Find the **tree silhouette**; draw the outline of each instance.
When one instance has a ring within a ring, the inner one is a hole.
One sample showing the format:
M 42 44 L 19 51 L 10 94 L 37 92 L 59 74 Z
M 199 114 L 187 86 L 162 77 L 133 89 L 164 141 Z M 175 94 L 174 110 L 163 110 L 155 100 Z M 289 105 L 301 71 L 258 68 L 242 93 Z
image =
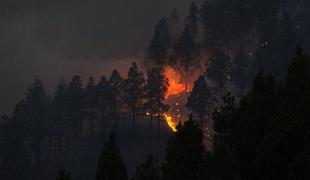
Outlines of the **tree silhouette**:
M 152 41 L 151 41 L 147 51 L 150 59 L 154 61 L 155 65 L 164 65 L 166 60 L 168 56 L 169 49 L 171 46 L 172 40 L 168 23 L 166 19 L 167 18 L 162 18 L 155 27 L 155 30 Z
M 124 80 L 122 87 L 123 87 L 124 95 L 124 100 L 125 102 L 129 107 L 132 113 L 132 127 L 134 131 L 135 125 L 137 111 L 141 108 L 142 99 L 144 95 L 143 90 L 145 81 L 143 73 L 139 71 L 136 63 L 133 63 L 129 70 L 127 79 Z
M 175 67 L 183 74 L 183 78 L 185 83 L 186 89 L 187 91 L 188 77 L 189 73 L 194 69 L 201 66 L 200 65 L 199 58 L 200 60 L 199 46 L 196 41 L 197 37 L 198 27 L 198 17 L 197 17 L 199 12 L 197 7 L 194 1 L 191 5 L 189 14 L 186 18 L 184 24 L 184 29 L 181 36 L 177 42 L 174 46 L 173 50 L 173 54 L 169 57 L 169 61 L 171 65 Z
M 53 129 L 55 133 L 56 139 L 57 149 L 59 150 L 59 154 L 63 155 L 64 152 L 66 148 L 67 143 L 68 131 L 69 126 L 68 115 L 68 108 L 69 108 L 67 92 L 68 94 L 68 86 L 65 81 L 62 78 L 58 83 L 56 91 L 54 94 L 53 102 L 51 104 L 51 115 L 54 122 L 54 126 Z
M 85 113 L 85 118 L 88 120 L 89 124 L 89 135 L 91 136 L 94 134 L 95 122 L 96 119 L 99 118 L 99 112 L 97 106 L 96 86 L 96 85 L 95 81 L 93 77 L 90 77 L 86 87 L 85 89 L 84 96 L 85 100 L 84 103 L 85 109 L 84 107 Z
M 73 180 L 75 179 L 71 177 L 71 173 L 66 171 L 65 169 L 61 169 L 60 171 L 59 169 L 58 175 L 56 179 L 57 180 Z
M 207 106 L 210 105 L 211 105 L 211 97 L 212 95 L 204 76 L 200 76 L 196 82 L 194 83 L 194 87 L 190 95 L 187 100 L 186 107 L 188 108 L 197 115 L 200 120 L 200 125 L 202 129 L 204 126 L 205 117 L 207 112 Z
M 176 43 L 177 40 L 180 36 L 182 32 L 182 28 L 181 19 L 179 13 L 177 9 L 174 9 L 167 19 L 167 21 L 169 26 L 169 30 L 172 42 L 171 46 L 172 48 L 172 44 Z
M 218 87 L 218 91 L 221 93 L 224 87 L 224 83 L 226 82 L 227 78 L 227 72 L 230 59 L 229 56 L 227 56 L 224 50 L 225 49 L 219 48 L 214 55 L 210 58 L 209 57 L 208 65 L 206 71 L 207 77 L 212 80 L 216 83 Z
M 121 85 L 122 86 L 123 79 L 120 74 L 117 70 L 113 70 L 109 78 L 109 83 L 112 89 L 112 96 L 114 99 L 112 102 L 112 112 L 114 119 L 115 120 L 119 119 L 119 108 L 123 103 L 123 98 L 122 100 L 123 94 L 122 89 Z M 114 127 L 116 124 L 116 122 L 114 122 Z
M 144 105 L 145 109 L 150 112 L 151 128 L 154 114 L 157 116 L 158 132 L 159 134 L 160 130 L 160 122 L 161 114 L 167 111 L 168 110 L 168 106 L 162 102 L 165 98 L 165 95 L 168 88 L 168 80 L 166 76 L 165 77 L 164 72 L 162 68 L 152 68 L 147 71 L 146 89 L 146 101 Z
M 165 162 L 163 170 L 163 179 L 169 179 L 190 180 L 188 179 L 194 180 L 199 178 L 198 175 L 200 173 L 204 155 L 204 148 L 202 142 L 203 139 L 201 130 L 192 118 L 192 115 L 189 120 L 177 126 L 177 131 L 169 140 L 167 145 L 165 158 Z
M 79 76 L 74 76 L 69 84 L 67 93 L 68 103 L 68 114 L 69 136 L 69 144 L 72 145 L 76 145 L 79 143 L 81 135 L 82 129 L 82 121 L 84 117 L 85 113 L 84 114 L 83 104 L 84 90 L 82 84 L 82 82 Z
M 138 166 L 134 176 L 133 179 L 134 180 L 158 180 L 161 178 L 160 167 L 159 163 L 152 155 L 148 155 L 145 161 Z
M 198 22 L 199 16 L 198 18 L 199 12 L 199 10 L 196 3 L 193 1 L 190 6 L 189 10 L 189 14 L 185 19 L 185 20 L 184 24 L 186 28 L 190 29 L 190 30 L 193 35 L 197 35 L 198 31 Z
M 29 88 L 25 98 L 23 109 L 24 113 L 25 113 L 23 117 L 21 117 L 25 123 L 26 133 L 32 142 L 32 147 L 34 148 L 35 156 L 34 154 L 35 163 L 38 164 L 40 163 L 42 159 L 41 155 L 42 155 L 42 146 L 43 141 L 46 136 L 48 131 L 49 117 L 49 103 L 45 93 L 43 85 L 41 81 L 37 79 L 33 83 L 31 87 Z
M 102 76 L 99 82 L 96 87 L 97 106 L 99 110 L 101 113 L 101 127 L 103 130 L 105 123 L 107 123 L 109 127 L 111 124 L 111 119 L 113 119 L 113 112 L 115 111 L 111 110 L 114 108 L 113 105 L 115 103 L 116 99 L 115 95 L 113 92 L 112 88 L 109 83 L 106 77 L 104 76 Z
M 108 142 L 105 143 L 104 148 L 100 155 L 97 167 L 97 171 L 96 178 L 98 180 L 127 180 L 127 171 L 125 166 L 121 158 L 119 153 L 119 149 L 117 145 L 113 134 L 111 134 L 109 138 Z
M 231 73 L 231 78 L 235 85 L 240 88 L 241 94 L 242 96 L 244 92 L 249 85 L 252 80 L 253 69 L 253 65 L 250 59 L 248 59 L 246 55 L 243 51 L 245 51 L 241 47 L 234 58 L 234 61 L 232 62 Z

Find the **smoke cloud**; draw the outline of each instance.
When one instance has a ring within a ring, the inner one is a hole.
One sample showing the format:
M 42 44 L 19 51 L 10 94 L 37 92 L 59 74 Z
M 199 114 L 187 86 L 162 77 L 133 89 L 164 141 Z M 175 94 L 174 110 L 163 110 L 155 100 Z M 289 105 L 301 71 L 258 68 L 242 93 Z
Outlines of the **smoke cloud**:
M 63 77 L 68 80 L 75 74 L 81 75 L 85 79 L 89 76 L 99 76 L 109 74 L 113 68 L 117 68 L 124 73 L 132 61 L 141 59 L 149 41 L 152 36 L 154 26 L 161 17 L 166 16 L 175 8 L 179 9 L 180 14 L 184 16 L 187 12 L 188 6 L 191 1 L 187 0 L 159 0 L 155 1 L 151 0 L 115 0 L 111 1 L 93 0 L 88 1 L 80 0 L 1 0 L 0 6 L 0 114 L 11 112 L 16 102 L 22 98 L 26 90 L 32 81 L 36 78 L 42 79 L 48 92 L 52 92 L 59 78 Z

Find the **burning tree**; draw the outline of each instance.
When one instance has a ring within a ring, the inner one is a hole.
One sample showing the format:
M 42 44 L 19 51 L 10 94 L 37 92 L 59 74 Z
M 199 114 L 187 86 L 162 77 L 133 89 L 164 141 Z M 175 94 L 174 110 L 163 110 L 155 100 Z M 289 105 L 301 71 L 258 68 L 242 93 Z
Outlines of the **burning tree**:
M 146 94 L 146 98 L 147 100 L 144 105 L 149 114 L 151 122 L 151 128 L 152 126 L 153 116 L 156 115 L 157 117 L 158 131 L 159 133 L 160 127 L 160 115 L 168 110 L 168 106 L 167 105 L 163 103 L 169 85 L 168 84 L 168 80 L 164 73 L 164 72 L 163 68 L 150 68 L 147 73 Z
M 189 16 L 186 17 L 184 24 L 185 27 L 183 32 L 180 38 L 176 44 L 174 46 L 173 53 L 170 57 L 169 62 L 170 64 L 181 72 L 185 83 L 185 88 L 187 91 L 187 83 L 188 75 L 192 70 L 193 69 L 197 69 L 195 68 L 200 67 L 200 65 L 199 58 L 200 60 L 199 46 L 196 42 L 198 31 L 198 17 L 199 11 L 196 4 L 193 2 L 191 5 L 190 9 Z

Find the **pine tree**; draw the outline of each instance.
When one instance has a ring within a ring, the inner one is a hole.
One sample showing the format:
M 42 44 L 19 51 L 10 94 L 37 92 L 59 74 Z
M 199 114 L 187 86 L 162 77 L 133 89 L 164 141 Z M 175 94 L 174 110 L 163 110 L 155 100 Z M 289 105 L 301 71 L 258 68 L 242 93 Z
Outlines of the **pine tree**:
M 177 9 L 174 9 L 167 19 L 168 24 L 169 26 L 169 30 L 172 42 L 171 47 L 172 45 L 172 44 L 176 43 L 177 40 L 180 36 L 182 32 L 182 28 L 181 19 L 179 13 Z
M 88 120 L 89 124 L 89 135 L 92 136 L 94 132 L 95 122 L 95 120 L 99 117 L 99 113 L 98 109 L 96 105 L 97 101 L 96 92 L 96 86 L 95 81 L 93 77 L 90 77 L 86 87 L 85 90 L 84 95 L 85 101 L 84 99 L 85 113 L 86 119 Z
M 105 143 L 104 148 L 100 155 L 97 167 L 97 171 L 96 178 L 98 180 L 127 180 L 127 171 L 125 166 L 120 156 L 119 151 L 118 145 L 117 145 L 113 134 L 111 134 L 109 138 L 109 141 Z
M 196 36 L 197 36 L 198 30 L 198 22 L 199 10 L 196 3 L 193 1 L 190 6 L 189 10 L 189 14 L 186 18 L 184 24 L 186 28 L 190 29 L 191 33 Z
M 70 146 L 71 145 L 78 145 L 79 142 L 82 135 L 82 121 L 85 115 L 83 103 L 84 95 L 84 90 L 82 84 L 82 82 L 79 76 L 74 76 L 69 84 L 67 92 L 68 104 L 68 126 L 69 133 L 70 133 L 68 138 Z
M 114 104 L 116 99 L 113 93 L 113 91 L 106 77 L 104 76 L 102 76 L 99 82 L 96 87 L 97 106 L 99 112 L 101 112 L 101 123 L 102 129 L 104 128 L 104 124 L 107 123 L 109 127 L 111 124 L 112 115 L 112 111 L 113 107 L 112 108 L 111 104 Z
M 211 99 L 212 95 L 207 83 L 204 77 L 202 76 L 201 75 L 195 83 L 194 82 L 194 87 L 187 101 L 186 107 L 188 108 L 197 115 L 200 120 L 200 125 L 202 129 L 204 126 L 205 117 L 207 113 L 207 106 L 210 105 L 211 105 Z
M 181 35 L 181 36 L 173 48 L 173 53 L 169 58 L 169 63 L 177 69 L 183 74 L 183 79 L 185 84 L 185 88 L 187 91 L 188 79 L 189 73 L 196 69 L 200 67 L 200 63 L 199 61 L 200 59 L 199 46 L 197 42 L 198 24 L 198 15 L 199 11 L 196 4 L 193 2 L 190 7 L 189 14 L 186 18 L 184 24 L 184 29 Z
M 54 97 L 51 108 L 51 115 L 54 122 L 54 132 L 56 137 L 56 141 L 58 152 L 62 155 L 66 149 L 67 140 L 66 137 L 68 137 L 68 130 L 69 126 L 68 111 L 69 106 L 68 102 L 68 98 L 67 94 L 68 86 L 65 81 L 62 78 L 58 83 L 56 91 L 54 94 Z
M 155 159 L 152 155 L 148 155 L 145 161 L 138 166 L 134 176 L 133 179 L 134 180 L 160 180 L 161 176 L 160 166 L 158 160 Z
M 132 125 L 133 131 L 135 128 L 136 115 L 139 110 L 140 110 L 142 102 L 142 100 L 144 96 L 144 85 L 145 81 L 143 73 L 139 71 L 136 63 L 133 63 L 129 70 L 128 74 L 127 79 L 125 79 L 123 83 L 124 99 L 125 103 L 127 104 L 130 109 L 132 113 Z
M 151 124 L 151 128 L 152 126 L 152 122 L 154 113 L 157 117 L 158 131 L 159 134 L 160 128 L 160 120 L 161 114 L 167 111 L 168 110 L 168 106 L 162 102 L 165 98 L 165 95 L 169 86 L 167 77 L 164 74 L 164 72 L 162 68 L 152 68 L 147 71 L 146 91 L 146 100 L 147 100 L 144 105 L 145 109 L 150 112 Z
M 192 118 L 191 115 L 190 119 L 182 124 L 178 125 L 176 133 L 169 139 L 168 144 L 166 150 L 165 161 L 163 169 L 163 179 L 167 179 L 167 180 L 171 179 L 186 180 L 194 180 L 199 179 L 199 174 L 201 171 L 201 166 L 205 152 L 203 145 L 203 138 L 201 130 Z
M 109 78 L 109 83 L 111 87 L 112 92 L 112 96 L 114 100 L 112 102 L 112 113 L 115 121 L 114 123 L 114 127 L 116 124 L 116 120 L 119 119 L 119 110 L 123 103 L 123 98 L 122 100 L 123 94 L 122 89 L 121 85 L 122 86 L 123 79 L 120 74 L 117 70 L 113 70 Z
M 162 18 L 155 27 L 155 30 L 152 41 L 151 41 L 147 51 L 150 59 L 156 64 L 154 65 L 164 65 L 166 60 L 168 56 L 169 49 L 171 46 L 172 40 L 168 23 L 166 19 L 167 18 Z
M 24 111 L 25 115 L 23 118 L 25 122 L 27 134 L 30 139 L 31 139 L 33 148 L 35 153 L 35 163 L 37 164 L 41 163 L 43 151 L 42 148 L 44 139 L 47 137 L 48 127 L 49 122 L 50 124 L 49 113 L 49 103 L 47 98 L 45 92 L 42 82 L 40 80 L 36 79 L 28 90 L 25 99 L 25 103 L 22 111 Z
M 199 60 L 200 56 L 199 53 L 198 46 L 195 41 L 195 37 L 194 35 L 189 28 L 185 28 L 185 29 L 176 45 L 175 43 L 174 49 L 174 53 L 170 58 L 170 62 L 171 64 L 182 72 L 183 77 L 187 90 L 188 78 L 190 72 L 191 72 L 198 67 L 200 67 Z
M 231 78 L 234 84 L 239 88 L 240 88 L 241 94 L 242 95 L 250 83 L 251 80 L 252 82 L 253 66 L 251 60 L 247 58 L 245 53 L 243 52 L 243 48 L 240 48 L 240 49 L 237 53 L 231 66 Z
M 216 83 L 218 87 L 217 88 L 219 92 L 220 93 L 221 93 L 224 87 L 224 85 L 227 79 L 228 67 L 230 60 L 229 56 L 224 52 L 224 49 L 220 48 L 219 48 L 214 55 L 210 58 L 209 59 L 206 71 L 207 77 L 212 80 Z

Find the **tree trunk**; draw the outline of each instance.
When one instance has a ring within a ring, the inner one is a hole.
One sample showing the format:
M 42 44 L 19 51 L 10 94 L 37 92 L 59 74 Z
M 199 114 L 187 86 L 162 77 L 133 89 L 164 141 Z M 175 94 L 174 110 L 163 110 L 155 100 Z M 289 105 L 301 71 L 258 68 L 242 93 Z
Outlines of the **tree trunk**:
M 150 117 L 150 140 L 151 148 L 152 150 L 153 142 L 153 112 L 154 114 L 153 110 L 151 110 Z
M 132 131 L 134 134 L 135 128 L 136 114 L 136 109 L 134 106 L 132 109 Z
M 90 125 L 89 136 L 92 137 L 94 132 L 94 120 L 91 116 L 90 121 Z
M 185 70 L 185 77 L 184 81 L 185 85 L 185 92 L 187 92 L 188 88 L 187 80 L 188 76 L 187 78 L 188 74 L 188 70 Z
M 158 132 L 157 131 L 158 135 L 158 140 L 160 137 L 160 103 L 158 100 L 157 109 L 157 130 Z

